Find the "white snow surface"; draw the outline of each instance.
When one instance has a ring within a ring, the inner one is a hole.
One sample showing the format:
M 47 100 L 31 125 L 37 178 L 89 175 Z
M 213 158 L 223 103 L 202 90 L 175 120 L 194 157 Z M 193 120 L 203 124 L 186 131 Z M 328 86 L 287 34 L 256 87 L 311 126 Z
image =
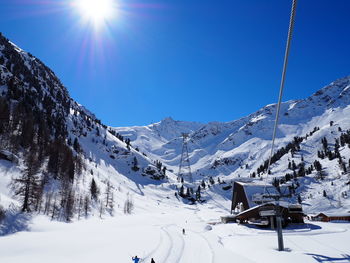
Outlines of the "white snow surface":
M 146 211 L 138 208 L 133 215 L 109 217 L 103 219 L 93 218 L 83 220 L 70 224 L 50 221 L 47 217 L 41 216 L 35 217 L 30 226 L 30 232 L 21 232 L 14 235 L 0 237 L 0 262 L 9 263 L 26 262 L 31 263 L 50 262 L 54 263 L 63 262 L 71 263 L 80 262 L 90 263 L 97 262 L 132 262 L 131 257 L 136 255 L 141 258 L 143 262 L 150 262 L 152 257 L 157 262 L 178 263 L 191 263 L 195 262 L 208 263 L 237 262 L 244 263 L 263 262 L 350 262 L 350 248 L 348 242 L 350 235 L 350 225 L 346 223 L 310 223 L 285 229 L 284 236 L 285 251 L 281 252 L 277 251 L 277 237 L 274 231 L 248 227 L 243 225 L 233 224 L 225 224 L 207 225 L 217 221 L 219 216 L 223 215 L 226 211 L 217 206 L 216 201 L 224 205 L 229 205 L 226 201 L 216 198 L 211 202 L 205 205 L 189 206 L 181 204 L 175 200 L 160 200 L 158 205 L 154 205 Z M 148 203 L 146 197 L 141 204 L 141 199 L 137 201 L 139 205 Z M 185 228 L 185 236 L 181 233 Z

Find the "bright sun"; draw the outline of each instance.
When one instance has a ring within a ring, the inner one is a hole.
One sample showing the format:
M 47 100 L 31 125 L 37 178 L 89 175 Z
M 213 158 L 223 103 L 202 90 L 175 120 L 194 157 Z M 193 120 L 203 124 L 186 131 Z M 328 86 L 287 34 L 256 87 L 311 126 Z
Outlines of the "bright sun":
M 79 12 L 80 12 L 84 19 L 86 19 L 91 22 L 96 26 L 98 26 L 107 21 L 111 19 L 115 16 L 117 9 L 117 8 L 115 0 L 75 0 L 75 5 Z

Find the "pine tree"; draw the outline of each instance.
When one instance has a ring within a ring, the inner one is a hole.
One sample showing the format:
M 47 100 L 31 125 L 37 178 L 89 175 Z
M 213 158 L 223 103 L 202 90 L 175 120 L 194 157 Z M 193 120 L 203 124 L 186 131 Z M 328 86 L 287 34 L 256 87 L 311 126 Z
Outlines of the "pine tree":
M 131 147 L 130 143 L 130 139 L 128 138 L 124 140 L 126 141 L 125 142 L 128 150 L 130 151 L 130 145 Z
M 6 212 L 4 208 L 0 205 L 0 225 L 3 220 L 4 220 L 6 216 Z
M 321 171 L 322 170 L 322 166 L 320 162 L 317 160 L 314 161 L 314 166 L 316 170 L 317 171 Z
M 10 119 L 10 114 L 9 105 L 5 98 L 0 97 L 0 134 L 5 133 L 8 129 L 8 123 Z
M 325 136 L 321 141 L 322 142 L 324 151 L 327 152 L 328 150 L 328 142 Z
M 131 169 L 136 172 L 137 171 L 141 168 L 138 167 L 138 161 L 136 157 L 136 156 L 133 158 L 132 165 Z
M 65 218 L 66 222 L 70 222 L 74 215 L 75 201 L 75 195 L 73 190 L 70 186 L 70 188 L 66 196 L 65 204 L 64 206 L 64 210 Z
M 109 206 L 110 214 L 113 215 L 114 211 L 114 197 L 113 190 L 110 195 L 110 199 Z
M 105 193 L 105 207 L 107 208 L 113 206 L 112 201 L 113 203 L 113 191 L 112 186 L 109 180 L 107 182 Z
M 91 199 L 87 194 L 84 199 L 84 203 L 83 205 L 85 217 L 87 217 L 90 210 L 90 201 Z
M 298 176 L 300 177 L 304 177 L 305 175 L 305 169 L 304 165 L 300 165 L 300 167 L 298 171 Z
M 77 214 L 78 212 L 78 219 L 79 221 L 81 216 L 83 205 L 83 198 L 81 194 L 78 199 L 78 209 Z
M 134 208 L 134 204 L 132 199 L 130 195 L 129 194 L 128 192 L 127 197 L 127 198 L 124 204 L 124 213 L 127 214 L 131 214 Z
M 298 203 L 301 204 L 302 202 L 302 200 L 300 194 L 298 196 Z
M 186 192 L 186 196 L 188 199 L 191 195 L 190 190 L 191 189 L 187 188 Z
M 214 185 L 215 183 L 214 178 L 213 180 L 212 176 L 210 176 L 209 179 L 210 184 Z
M 39 169 L 40 168 L 39 163 L 37 159 L 37 151 L 32 147 L 27 156 L 25 161 L 26 167 L 22 175 L 18 178 L 13 179 L 13 186 L 15 195 L 20 196 L 22 200 L 21 211 L 24 212 L 30 212 L 35 210 L 38 199 L 41 199 L 42 189 L 42 183 L 41 179 L 38 175 Z
M 199 185 L 196 192 L 196 200 L 200 200 L 201 198 L 201 190 Z
M 184 187 L 182 184 L 179 190 L 179 195 L 182 197 L 184 197 L 184 191 L 185 193 Z
M 279 187 L 280 183 L 279 178 L 278 180 L 275 176 L 272 181 L 272 185 L 277 188 Z
M 81 147 L 79 143 L 77 138 L 75 138 L 73 144 L 73 149 L 78 153 L 82 152 L 81 151 Z
M 95 181 L 93 177 L 90 185 L 90 191 L 91 199 L 97 201 L 99 193 L 99 190 Z

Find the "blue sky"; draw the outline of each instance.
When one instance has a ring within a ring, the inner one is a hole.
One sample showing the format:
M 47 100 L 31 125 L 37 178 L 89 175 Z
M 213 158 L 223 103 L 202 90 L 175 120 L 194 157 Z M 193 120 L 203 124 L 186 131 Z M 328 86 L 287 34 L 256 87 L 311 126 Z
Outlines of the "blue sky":
M 119 0 L 119 16 L 97 31 L 91 26 L 81 23 L 80 14 L 69 5 L 70 0 L 0 0 L 0 31 L 11 40 L 40 59 L 52 69 L 67 87 L 72 97 L 92 111 L 106 124 L 116 126 L 147 125 L 169 116 L 179 120 L 206 122 L 213 121 L 230 121 L 254 112 L 264 105 L 276 102 L 277 98 L 289 19 L 291 0 L 152 0 Z M 299 2 L 285 89 L 284 100 L 304 98 L 336 79 L 350 74 L 350 0 L 310 0 Z

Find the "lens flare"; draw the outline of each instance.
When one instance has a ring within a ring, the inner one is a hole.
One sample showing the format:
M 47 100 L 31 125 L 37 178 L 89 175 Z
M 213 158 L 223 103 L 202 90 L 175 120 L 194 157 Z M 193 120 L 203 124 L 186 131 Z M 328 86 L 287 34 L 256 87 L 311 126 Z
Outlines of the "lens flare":
M 104 23 L 107 22 L 115 17 L 117 12 L 118 8 L 117 4 L 115 0 L 75 0 L 74 4 L 77 9 L 83 18 L 91 23 L 96 26 L 99 26 Z

